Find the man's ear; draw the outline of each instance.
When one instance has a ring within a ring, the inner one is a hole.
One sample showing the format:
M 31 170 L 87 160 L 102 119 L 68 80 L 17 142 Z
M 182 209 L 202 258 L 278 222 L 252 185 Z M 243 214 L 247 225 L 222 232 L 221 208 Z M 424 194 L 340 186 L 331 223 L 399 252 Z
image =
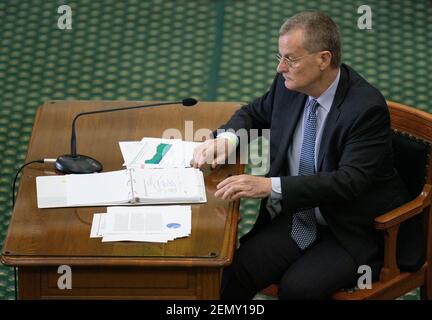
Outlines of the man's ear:
M 320 53 L 320 58 L 319 56 L 320 62 L 320 70 L 322 71 L 324 70 L 331 64 L 332 54 L 330 51 L 324 51 Z

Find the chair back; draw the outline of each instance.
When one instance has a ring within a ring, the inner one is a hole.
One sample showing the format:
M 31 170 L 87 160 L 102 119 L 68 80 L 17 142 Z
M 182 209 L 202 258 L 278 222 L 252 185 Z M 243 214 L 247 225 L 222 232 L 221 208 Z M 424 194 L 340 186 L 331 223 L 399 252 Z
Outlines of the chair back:
M 412 200 L 420 194 L 426 181 L 428 173 L 428 166 L 431 147 L 431 143 L 427 141 L 409 134 L 409 133 L 393 130 L 392 135 L 394 162 L 395 167 L 405 184 L 410 194 Z
M 390 113 L 391 121 L 391 126 L 393 130 L 393 143 L 395 158 L 395 166 L 401 176 L 405 182 L 412 196 L 415 197 L 419 194 L 425 183 L 432 184 L 432 115 L 423 111 L 397 103 L 391 101 L 387 101 Z
M 406 186 L 412 199 L 416 198 L 422 191 L 425 184 L 431 184 L 432 174 L 432 115 L 417 109 L 393 102 L 387 101 L 390 113 L 391 120 L 391 124 L 393 131 L 392 136 L 394 159 L 394 165 Z M 425 252 L 431 252 L 431 244 L 426 242 L 430 237 L 431 230 L 428 230 L 429 222 L 423 215 L 419 215 L 401 224 L 398 235 L 397 252 L 399 268 L 404 271 L 414 271 L 419 269 L 423 264 L 427 256 Z

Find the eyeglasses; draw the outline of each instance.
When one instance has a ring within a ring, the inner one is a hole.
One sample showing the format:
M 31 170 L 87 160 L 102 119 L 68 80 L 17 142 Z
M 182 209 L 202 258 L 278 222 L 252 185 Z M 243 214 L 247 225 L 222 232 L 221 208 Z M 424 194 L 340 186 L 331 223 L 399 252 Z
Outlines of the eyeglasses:
M 317 53 L 315 52 L 313 53 L 306 54 L 304 55 L 299 57 L 293 58 L 288 57 L 284 57 L 279 54 L 276 55 L 276 57 L 279 63 L 286 63 L 290 68 L 294 68 L 298 66 L 298 61 L 305 57 Z

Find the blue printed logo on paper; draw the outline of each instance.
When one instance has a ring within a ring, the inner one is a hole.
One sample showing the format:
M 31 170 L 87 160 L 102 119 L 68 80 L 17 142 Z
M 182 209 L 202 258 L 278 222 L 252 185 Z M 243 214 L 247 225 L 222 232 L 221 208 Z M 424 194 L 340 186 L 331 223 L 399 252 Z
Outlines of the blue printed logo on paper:
M 174 228 L 172 229 L 179 228 L 181 225 L 179 223 L 171 223 L 167 224 L 168 229 L 169 228 Z

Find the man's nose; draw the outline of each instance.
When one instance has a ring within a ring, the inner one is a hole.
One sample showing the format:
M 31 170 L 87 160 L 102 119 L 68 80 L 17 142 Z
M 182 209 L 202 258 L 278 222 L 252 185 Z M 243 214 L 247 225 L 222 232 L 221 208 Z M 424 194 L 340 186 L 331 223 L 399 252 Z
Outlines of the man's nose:
M 277 67 L 277 71 L 278 73 L 282 73 L 286 72 L 288 68 L 287 67 L 283 60 L 282 60 L 278 63 Z

